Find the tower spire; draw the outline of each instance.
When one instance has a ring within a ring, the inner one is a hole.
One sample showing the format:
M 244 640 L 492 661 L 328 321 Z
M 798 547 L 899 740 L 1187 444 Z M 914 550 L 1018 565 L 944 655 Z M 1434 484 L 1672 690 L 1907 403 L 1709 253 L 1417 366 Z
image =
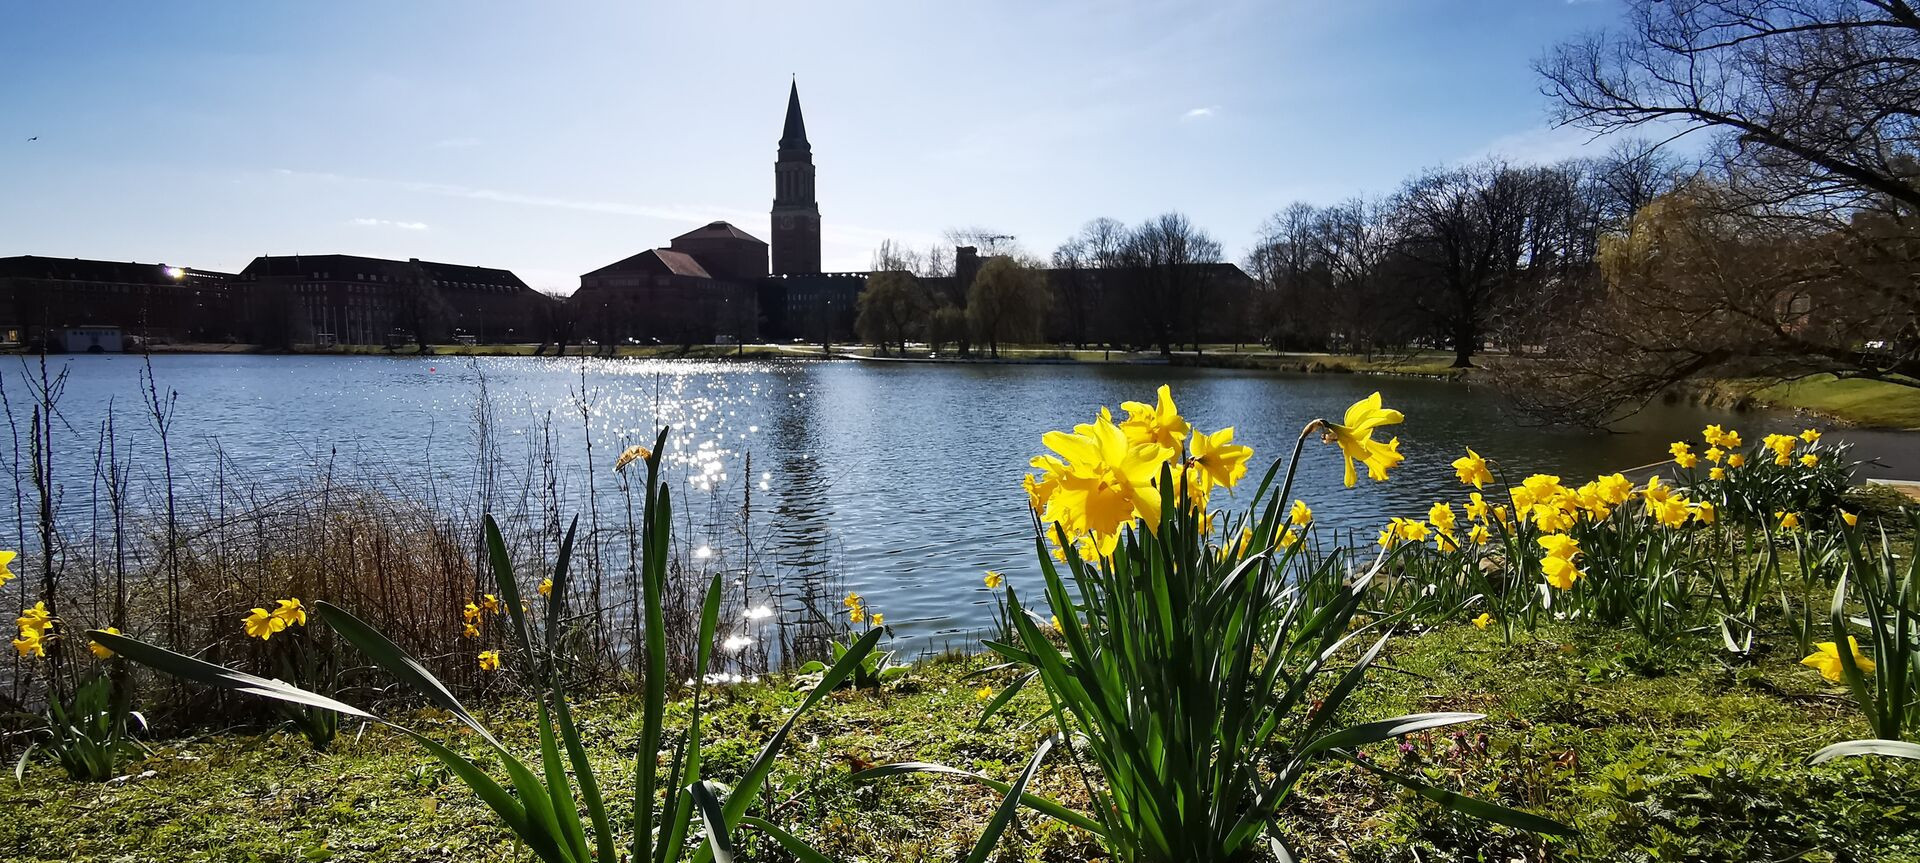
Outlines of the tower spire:
M 807 140 L 803 116 L 798 94 L 796 77 L 791 84 L 783 131 L 779 144 L 781 151 L 795 150 L 810 153 L 810 146 Z
M 771 270 L 776 274 L 819 273 L 821 257 L 820 214 L 815 195 L 815 171 L 798 96 L 797 79 L 790 86 L 789 100 L 775 166 L 775 192 L 771 216 Z

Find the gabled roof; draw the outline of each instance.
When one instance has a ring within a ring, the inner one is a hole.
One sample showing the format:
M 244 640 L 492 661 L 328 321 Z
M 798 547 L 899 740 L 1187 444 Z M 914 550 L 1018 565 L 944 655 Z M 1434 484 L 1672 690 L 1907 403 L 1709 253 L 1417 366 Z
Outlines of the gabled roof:
M 726 221 L 716 221 L 673 238 L 674 243 L 684 240 L 733 239 L 744 240 L 765 245 L 767 244 Z
M 667 249 L 651 249 L 590 272 L 585 276 L 591 276 L 625 272 L 634 272 L 652 274 L 669 274 L 703 278 L 713 278 L 691 255 Z

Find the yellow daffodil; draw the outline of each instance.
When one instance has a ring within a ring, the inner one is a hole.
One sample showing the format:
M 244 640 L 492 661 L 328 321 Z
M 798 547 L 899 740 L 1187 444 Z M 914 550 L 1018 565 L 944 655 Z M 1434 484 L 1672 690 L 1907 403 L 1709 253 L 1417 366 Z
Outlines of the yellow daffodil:
M 1726 455 L 1725 451 L 1718 447 L 1711 447 L 1702 454 L 1708 461 L 1718 465 Z
M 1377 544 L 1383 548 L 1391 548 L 1394 544 L 1397 538 L 1397 534 L 1396 525 L 1390 524 L 1386 527 L 1382 528 L 1377 537 Z
M 1484 497 L 1479 491 L 1470 494 L 1469 501 L 1462 506 L 1469 519 L 1485 523 L 1488 513 L 1488 505 Z
M 1049 622 L 1050 629 L 1055 632 L 1062 632 L 1062 625 L 1057 615 L 1050 615 Z
M 479 627 L 473 623 L 463 624 L 463 636 L 469 638 L 478 638 L 481 633 Z
M 1817 466 L 1820 460 L 1819 456 L 1812 453 L 1808 453 L 1800 456 L 1799 461 L 1801 465 L 1811 468 Z
M 501 613 L 501 607 L 498 598 L 493 594 L 484 594 L 479 603 L 480 608 L 486 611 L 497 615 Z
M 1539 537 L 1536 541 L 1541 547 L 1547 551 L 1548 556 L 1570 560 L 1580 552 L 1580 542 L 1575 538 L 1565 534 L 1550 534 Z
M 1398 518 L 1393 519 L 1397 526 L 1397 534 L 1401 539 L 1411 542 L 1424 542 L 1430 535 L 1430 531 L 1425 523 L 1417 520 Z
M 1674 458 L 1676 465 L 1683 469 L 1692 469 L 1696 467 L 1699 461 L 1699 457 L 1691 452 Z
M 1126 435 L 1104 415 L 1095 422 L 1077 427 L 1074 433 L 1055 431 L 1043 435 L 1043 443 L 1061 457 L 1065 471 L 1058 476 L 1059 487 L 1049 495 L 1044 522 L 1062 525 L 1071 537 L 1090 532 L 1102 537 L 1117 536 L 1121 526 L 1138 518 L 1146 520 L 1149 530 L 1157 530 L 1160 519 L 1161 493 L 1155 486 L 1161 466 L 1173 451 L 1153 443 L 1130 443 Z
M 244 630 L 247 636 L 259 638 L 264 641 L 269 640 L 271 635 L 283 631 L 287 626 L 286 620 L 269 613 L 265 608 L 255 607 L 242 621 Z
M 884 626 L 884 614 L 876 612 L 870 615 L 870 625 L 877 628 Z
M 1815 644 L 1816 652 L 1801 660 L 1801 664 L 1818 670 L 1824 678 L 1833 683 L 1840 683 L 1845 681 L 1844 667 L 1835 642 L 1820 642 Z M 1857 638 L 1848 636 L 1848 645 L 1854 662 L 1863 676 L 1872 674 L 1876 667 L 1874 661 L 1860 652 Z
M 1428 522 L 1442 534 L 1450 537 L 1454 532 L 1457 522 L 1452 506 L 1443 502 L 1433 504 L 1428 513 Z
M 1493 619 L 1490 613 L 1484 612 L 1471 621 L 1476 627 L 1484 630 L 1492 621 Z
M 1121 407 L 1129 416 L 1119 425 L 1129 444 L 1149 443 L 1165 449 L 1179 449 L 1190 430 L 1189 424 L 1178 413 L 1168 385 L 1161 385 L 1157 391 L 1157 403 L 1153 405 L 1132 401 L 1124 402 Z M 1229 429 L 1227 439 L 1232 439 Z
M 1398 452 L 1397 436 L 1384 445 L 1372 439 L 1373 431 L 1379 427 L 1401 423 L 1405 418 L 1399 411 L 1383 408 L 1381 395 L 1377 392 L 1349 407 L 1341 424 L 1326 423 L 1324 439 L 1340 446 L 1345 464 L 1344 483 L 1348 488 L 1357 484 L 1355 461 L 1363 463 L 1368 467 L 1369 477 L 1376 481 L 1387 481 L 1389 470 L 1405 458 Z
M 1726 469 L 1719 466 L 1715 466 L 1709 469 L 1709 479 L 1717 481 L 1726 479 Z
M 1800 441 L 1792 435 L 1770 434 L 1763 441 L 1763 445 L 1774 453 L 1776 465 L 1785 466 L 1789 464 L 1789 458 L 1792 451 Z
M 30 632 L 37 636 L 43 635 L 52 627 L 54 620 L 47 608 L 44 601 L 39 601 L 16 619 L 16 625 L 23 633 Z
M 463 617 L 465 621 L 470 624 L 476 622 L 481 618 L 482 612 L 479 606 L 472 602 L 468 602 L 463 610 Z
M 982 701 L 990 699 L 994 693 L 992 686 L 983 686 L 973 692 L 976 700 Z
M 111 658 L 115 655 L 114 651 L 96 641 L 89 641 L 89 649 L 96 658 L 103 661 Z M 117 628 L 110 626 L 101 629 L 100 631 L 107 634 L 116 635 L 122 634 Z
M 1839 511 L 1840 517 L 1847 526 L 1852 527 L 1857 525 L 1859 518 L 1856 514 L 1843 509 Z
M 1290 548 L 1299 543 L 1301 534 L 1290 528 L 1284 530 L 1278 542 L 1279 548 Z
M 290 599 L 278 600 L 278 607 L 272 612 L 273 616 L 283 621 L 288 627 L 296 625 L 305 625 L 307 621 L 306 612 L 300 599 L 294 598 Z
M 543 578 L 537 587 L 537 592 L 543 596 L 551 596 L 554 587 L 552 578 Z
M 1490 532 L 1484 523 L 1473 524 L 1468 533 L 1468 537 L 1471 542 L 1477 545 L 1483 545 L 1489 543 L 1491 538 Z
M 1726 464 L 1728 468 L 1738 468 L 1744 466 L 1746 462 L 1746 456 L 1741 453 L 1735 452 L 1728 455 Z
M 1684 526 L 1693 514 L 1686 499 L 1679 496 L 1674 496 L 1649 504 L 1648 509 L 1658 523 L 1670 528 L 1676 528 Z
M 848 617 L 850 624 L 858 625 L 866 622 L 867 614 L 866 609 L 861 606 L 852 607 L 848 612 Z
M 855 592 L 850 592 L 842 601 L 842 606 L 850 609 L 860 607 L 864 604 L 864 600 L 862 596 Z
M 1729 430 L 1722 435 L 1718 445 L 1729 450 L 1737 449 L 1742 446 L 1743 442 L 1739 433 L 1734 430 Z
M 478 663 L 481 670 L 487 672 L 498 671 L 501 667 L 501 660 L 498 650 L 486 650 L 478 653 Z
M 1775 516 L 1778 521 L 1779 527 L 1783 529 L 1795 529 L 1801 526 L 1801 519 L 1797 512 L 1776 511 Z
M 651 458 L 652 454 L 648 448 L 638 445 L 633 445 L 625 449 L 616 460 L 614 468 L 617 473 L 623 473 L 632 464 L 637 461 L 641 461 Z
M 0 551 L 0 586 L 3 586 L 17 576 L 10 570 L 10 565 L 17 556 L 17 551 Z
M 1561 590 L 1570 590 L 1577 579 L 1584 575 L 1571 561 L 1560 557 L 1549 556 L 1541 560 L 1542 570 L 1549 584 Z
M 1493 512 L 1496 520 L 1503 525 L 1507 525 L 1510 520 L 1510 516 L 1508 508 L 1503 505 L 1494 505 Z
M 1671 497 L 1673 493 L 1672 487 L 1663 485 L 1659 475 L 1649 477 L 1646 485 L 1642 493 L 1643 500 L 1650 505 L 1664 501 Z
M 1822 433 L 1814 429 L 1809 428 L 1802 431 L 1799 436 L 1802 441 L 1810 444 L 1819 441 Z
M 997 589 L 1001 587 L 1005 580 L 1003 575 L 1000 572 L 987 570 L 983 578 L 985 585 L 988 589 Z
M 1460 483 L 1473 485 L 1477 489 L 1483 489 L 1484 485 L 1494 479 L 1484 458 L 1469 447 L 1467 455 L 1452 462 Z
M 1633 489 L 1633 482 L 1619 472 L 1614 474 L 1601 476 L 1596 479 L 1597 493 L 1603 501 L 1612 506 L 1618 506 L 1630 499 Z
M 1247 472 L 1247 463 L 1254 451 L 1249 447 L 1233 444 L 1234 428 L 1228 427 L 1210 435 L 1195 431 L 1191 440 L 1192 462 L 1200 469 L 1200 473 L 1214 486 L 1233 488 Z
M 1310 523 L 1313 517 L 1311 509 L 1301 500 L 1296 499 L 1290 508 L 1288 520 L 1293 526 L 1302 527 Z
M 44 636 L 38 632 L 23 630 L 19 637 L 11 640 L 12 645 L 21 658 L 45 657 Z
M 1703 524 L 1713 524 L 1717 517 L 1717 508 L 1711 502 L 1701 501 L 1690 506 L 1694 520 Z
M 1683 456 L 1691 454 L 1691 447 L 1687 442 L 1681 441 L 1677 441 L 1670 444 L 1669 452 L 1676 460 Z
M 1710 424 L 1704 428 L 1701 434 L 1702 439 L 1707 443 L 1714 446 L 1719 446 L 1724 437 L 1725 433 L 1721 425 L 1715 424 Z

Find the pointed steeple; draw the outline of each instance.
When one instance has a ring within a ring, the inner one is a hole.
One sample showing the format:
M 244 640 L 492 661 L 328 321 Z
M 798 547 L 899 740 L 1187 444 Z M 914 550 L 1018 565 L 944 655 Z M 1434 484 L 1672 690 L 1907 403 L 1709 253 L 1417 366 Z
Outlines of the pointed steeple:
M 810 153 L 810 145 L 807 141 L 803 117 L 797 90 L 797 78 L 791 85 L 789 102 L 786 113 L 782 137 L 779 142 L 779 148 L 783 151 L 795 150 Z

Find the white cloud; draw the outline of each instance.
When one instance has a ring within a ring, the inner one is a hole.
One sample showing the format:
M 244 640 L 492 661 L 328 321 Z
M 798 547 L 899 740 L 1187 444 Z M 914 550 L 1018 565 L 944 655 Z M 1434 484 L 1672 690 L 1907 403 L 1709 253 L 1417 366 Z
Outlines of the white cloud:
M 1182 116 L 1182 120 L 1192 120 L 1212 117 L 1216 115 L 1221 106 L 1216 105 L 1193 108 L 1187 111 Z
M 357 226 L 391 228 L 410 231 L 424 231 L 430 229 L 426 223 L 414 221 L 400 221 L 376 218 L 363 218 L 352 219 L 351 223 Z

